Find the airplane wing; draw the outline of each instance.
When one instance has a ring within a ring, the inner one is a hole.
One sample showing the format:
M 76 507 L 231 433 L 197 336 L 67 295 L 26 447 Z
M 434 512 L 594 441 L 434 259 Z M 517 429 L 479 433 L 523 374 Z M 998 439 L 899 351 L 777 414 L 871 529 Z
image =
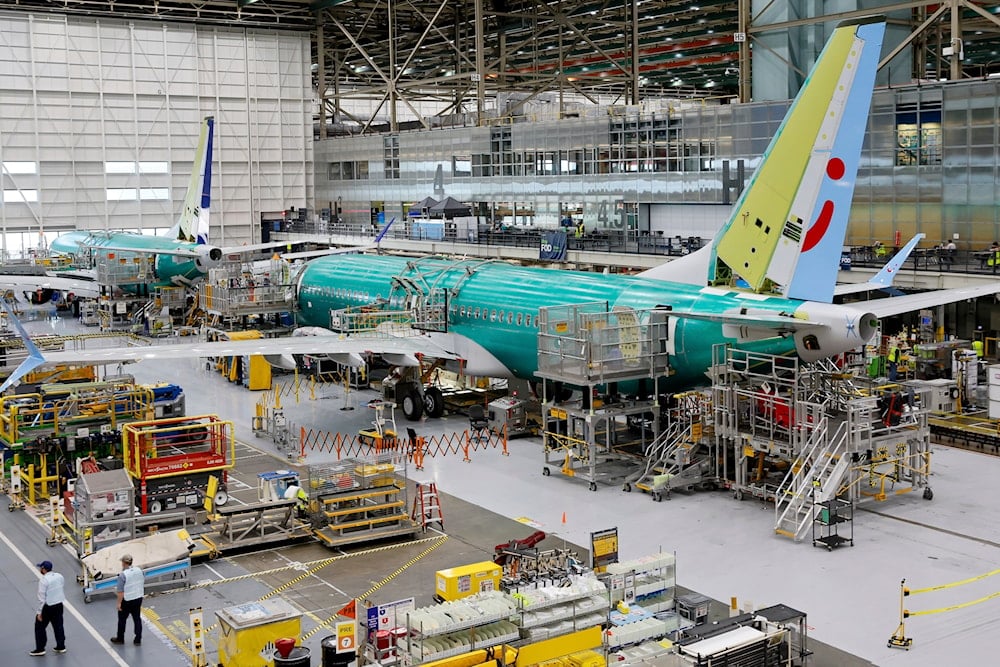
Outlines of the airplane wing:
M 299 259 L 305 259 L 338 254 L 354 253 L 376 248 L 375 243 L 365 245 L 324 249 L 320 250 L 306 251 L 294 253 L 280 253 L 281 259 L 291 261 Z
M 19 384 L 21 379 L 35 369 L 45 364 L 46 360 L 40 351 L 28 335 L 21 323 L 11 311 L 6 301 L 0 301 L 0 305 L 6 312 L 16 331 L 23 341 L 29 354 L 4 381 L 0 386 L 0 395 L 10 387 Z
M 296 242 L 292 241 L 278 241 L 274 242 L 246 245 L 234 246 L 221 248 L 223 255 L 239 254 L 243 254 L 265 250 L 284 248 Z
M 168 255 L 191 259 L 198 259 L 202 257 L 202 253 L 197 252 L 193 250 L 181 249 L 144 249 L 132 247 L 101 245 L 92 245 L 84 247 L 97 251 L 125 252 L 138 255 Z
M 709 313 L 693 311 L 670 311 L 670 316 L 708 321 L 735 326 L 774 330 L 776 333 L 791 332 L 825 326 L 824 322 L 812 321 L 796 317 L 789 314 L 780 314 L 773 311 L 757 311 L 753 309 L 741 308 L 742 309 L 718 313 Z
M 48 274 L 40 275 L 1 274 L 0 279 L 0 289 L 17 291 L 43 289 L 57 290 L 66 293 L 71 292 L 80 297 L 100 297 L 100 289 L 98 283 L 78 277 L 72 278 Z
M 958 301 L 1000 293 L 1000 281 L 994 281 L 983 285 L 932 291 L 889 298 L 871 300 L 863 302 L 852 302 L 846 305 L 861 307 L 880 318 L 916 311 Z
M 370 353 L 383 356 L 396 365 L 415 365 L 419 357 L 423 355 L 446 359 L 459 359 L 458 355 L 443 348 L 424 336 L 416 334 L 398 335 L 380 332 L 369 334 L 308 336 L 230 341 L 166 344 L 135 348 L 113 348 L 82 350 L 69 350 L 45 353 L 45 363 L 50 365 L 72 363 L 105 364 L 133 362 L 151 359 L 180 359 L 252 355 L 258 354 L 270 357 L 298 354 L 325 355 L 340 363 L 351 366 L 360 366 L 363 362 L 362 356 Z
M 897 273 L 916 246 L 926 235 L 922 233 L 918 233 L 889 260 L 878 273 L 865 283 L 840 284 L 836 286 L 834 292 L 835 296 L 849 294 L 876 289 L 883 290 L 891 286 Z

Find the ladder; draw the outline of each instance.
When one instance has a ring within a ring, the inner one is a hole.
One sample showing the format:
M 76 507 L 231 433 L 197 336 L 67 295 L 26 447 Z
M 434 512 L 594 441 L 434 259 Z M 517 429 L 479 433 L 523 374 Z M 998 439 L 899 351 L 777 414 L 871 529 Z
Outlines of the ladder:
M 429 525 L 436 523 L 444 530 L 443 516 L 437 487 L 435 482 L 428 482 L 416 481 L 416 492 L 411 513 L 411 520 L 420 526 L 422 530 L 426 530 Z

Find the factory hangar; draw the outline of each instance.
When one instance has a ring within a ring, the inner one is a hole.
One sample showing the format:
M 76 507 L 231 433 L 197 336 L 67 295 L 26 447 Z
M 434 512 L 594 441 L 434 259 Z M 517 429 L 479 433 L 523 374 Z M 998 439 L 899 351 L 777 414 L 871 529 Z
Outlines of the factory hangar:
M 48 14 L 40 8 L 26 12 L 27 5 L 19 3 L 6 15 L 10 32 L 30 32 L 35 37 L 11 52 L 14 59 L 24 58 L 26 48 L 29 63 L 45 64 L 45 48 L 97 53 L 105 71 L 59 72 L 58 68 L 35 67 L 31 85 L 25 86 L 23 79 L 11 83 L 11 90 L 21 92 L 10 97 L 11 104 L 26 104 L 37 112 L 28 116 L 36 121 L 32 129 L 19 124 L 6 134 L 8 139 L 29 131 L 39 138 L 34 142 L 5 141 L 4 163 L 11 163 L 5 172 L 5 190 L 18 191 L 5 197 L 4 220 L 9 237 L 20 236 L 20 247 L 13 240 L 6 247 L 14 255 L 16 250 L 34 246 L 40 230 L 36 219 L 44 218 L 44 234 L 55 234 L 75 227 L 84 219 L 97 221 L 93 226 L 99 229 L 138 229 L 145 232 L 167 228 L 172 224 L 178 206 L 161 198 L 166 188 L 171 200 L 182 193 L 190 147 L 181 143 L 196 134 L 190 126 L 210 111 L 219 115 L 219 122 L 234 126 L 235 120 L 222 114 L 233 100 L 241 101 L 236 107 L 244 120 L 240 131 L 221 136 L 216 150 L 223 153 L 217 173 L 220 193 L 213 208 L 213 237 L 225 239 L 229 246 L 259 241 L 261 213 L 286 211 L 294 202 L 303 202 L 315 217 L 327 208 L 331 217 L 339 215 L 347 226 L 368 222 L 382 212 L 386 221 L 425 195 L 437 195 L 437 165 L 427 170 L 428 179 L 407 177 L 406 155 L 416 149 L 406 143 L 413 137 L 412 126 L 404 125 L 413 119 L 401 120 L 398 110 L 411 104 L 423 110 L 399 90 L 389 95 L 379 109 L 385 87 L 368 101 L 369 115 L 350 107 L 345 98 L 323 105 L 325 112 L 314 112 L 307 102 L 314 94 L 311 90 L 318 84 L 312 82 L 312 64 L 321 65 L 308 39 L 303 43 L 300 25 L 322 34 L 323 40 L 351 44 L 346 33 L 361 34 L 360 30 L 344 30 L 346 19 L 335 14 L 323 20 L 320 28 L 312 14 L 300 3 L 247 3 L 236 11 L 227 3 L 203 4 L 197 10 L 184 7 L 183 2 L 170 7 L 159 3 L 162 16 L 139 16 L 140 9 L 117 4 L 98 20 L 91 18 L 100 9 L 92 3 L 80 6 L 90 13 L 90 19 L 74 13 Z M 937 48 L 933 79 L 949 78 L 949 81 L 930 81 L 930 65 L 907 66 L 910 73 L 920 69 L 922 86 L 899 91 L 895 88 L 880 89 L 875 96 L 876 111 L 890 118 L 881 131 L 894 133 L 893 141 L 916 134 L 919 139 L 904 150 L 892 150 L 892 168 L 880 171 L 873 151 L 867 175 L 859 178 L 858 195 L 870 204 L 866 208 L 880 212 L 858 223 L 853 216 L 849 235 L 851 246 L 870 246 L 876 239 L 892 247 L 895 233 L 900 226 L 904 239 L 915 230 L 928 233 L 928 239 L 936 243 L 951 239 L 958 233 L 959 252 L 967 252 L 968 280 L 978 280 L 978 259 L 972 253 L 985 249 L 996 236 L 994 219 L 982 213 L 995 205 L 982 199 L 985 189 L 973 187 L 983 170 L 975 157 L 993 140 L 984 138 L 982 113 L 967 111 L 975 107 L 968 100 L 993 95 L 986 61 L 975 62 L 977 48 L 988 48 L 990 25 L 984 16 L 971 16 L 971 24 L 963 28 L 962 55 L 958 76 L 953 76 L 956 57 L 949 58 Z M 558 220 L 570 207 L 572 214 L 585 220 L 585 226 L 592 231 L 605 226 L 610 230 L 628 229 L 634 217 L 638 229 L 642 224 L 644 194 L 637 192 L 633 201 L 625 201 L 619 206 L 620 193 L 613 196 L 581 190 L 579 195 L 560 194 L 533 199 L 518 181 L 566 180 L 572 184 L 573 173 L 549 173 L 547 170 L 563 171 L 561 148 L 527 148 L 516 123 L 509 132 L 486 133 L 486 145 L 496 140 L 500 159 L 494 162 L 491 145 L 483 150 L 461 147 L 460 141 L 482 141 L 482 138 L 457 139 L 453 124 L 469 122 L 468 113 L 489 115 L 488 105 L 482 111 L 470 101 L 456 106 L 456 113 L 445 113 L 442 107 L 427 115 L 435 120 L 424 121 L 460 147 L 447 149 L 453 154 L 445 164 L 434 152 L 431 159 L 422 162 L 442 163 L 447 169 L 441 169 L 443 194 L 453 194 L 465 202 L 487 201 L 490 215 L 508 219 L 516 225 L 531 221 L 539 226 Z M 738 196 L 739 187 L 730 183 L 738 180 L 738 159 L 729 167 L 731 176 L 727 182 L 722 171 L 708 179 L 707 195 L 693 194 L 690 184 L 707 179 L 702 164 L 723 156 L 722 149 L 703 145 L 700 136 L 694 156 L 681 153 L 672 158 L 668 149 L 662 158 L 664 180 L 677 183 L 674 189 L 695 225 L 679 232 L 685 241 L 695 235 L 706 239 L 712 235 L 711 224 L 719 222 L 718 213 L 707 212 L 712 206 L 724 207 Z M 564 75 L 563 104 L 575 93 L 609 101 L 607 106 L 624 103 L 626 115 L 636 110 L 629 108 L 645 98 L 640 93 L 645 86 L 669 87 L 675 79 L 688 80 L 687 74 L 669 74 L 668 65 L 655 66 L 655 59 L 643 70 L 641 57 L 639 70 L 651 72 L 648 76 L 622 73 L 620 63 L 604 76 L 582 77 L 574 82 L 568 73 Z M 565 162 L 580 164 L 580 172 L 592 163 L 594 176 L 606 168 L 620 182 L 613 186 L 619 192 L 635 185 L 641 179 L 652 180 L 661 160 L 656 152 L 657 138 L 637 147 L 634 160 L 626 136 L 631 130 L 625 118 L 613 131 L 622 136 L 622 145 L 612 148 L 609 140 L 608 156 L 597 145 L 591 155 L 574 161 L 571 156 Z M 700 8 L 702 16 L 663 22 L 677 25 L 681 33 L 690 32 L 686 26 L 706 24 L 698 22 L 703 18 L 709 22 L 706 34 L 726 34 L 725 43 L 717 44 L 719 53 L 707 53 L 700 59 L 708 61 L 719 59 L 721 73 L 713 87 L 721 88 L 728 71 L 731 78 L 735 69 L 737 81 L 726 88 L 729 94 L 739 96 L 740 43 L 733 39 L 733 33 L 745 32 L 751 44 L 755 38 L 752 24 L 743 32 L 737 8 Z M 217 53 L 225 52 L 222 47 L 242 42 L 242 58 L 219 58 L 211 73 L 189 68 L 186 75 L 172 79 L 182 90 L 162 91 L 163 78 L 149 74 L 172 66 L 151 57 L 144 38 L 169 45 L 163 49 L 176 56 L 178 53 L 195 53 L 204 59 L 211 41 Z M 940 324 L 959 338 L 971 338 L 982 324 L 989 330 L 989 304 L 977 304 L 977 309 L 950 309 Z M 960 154 L 942 129 L 948 127 L 945 121 L 956 117 L 963 99 L 968 123 L 960 145 L 969 157 L 964 165 L 945 176 L 940 166 L 945 157 Z M 464 80 L 457 73 L 463 68 L 455 66 L 456 73 L 440 66 L 436 75 L 428 67 L 426 79 L 441 78 L 440 89 L 454 89 L 446 96 L 451 100 L 459 96 L 459 88 L 479 93 L 480 86 L 470 83 L 469 68 L 466 64 Z M 793 88 L 770 105 L 765 94 L 743 98 L 757 100 L 765 143 L 785 109 L 780 105 L 796 91 Z M 495 22 L 494 34 L 513 41 L 524 18 L 519 8 L 493 8 L 497 17 L 484 20 Z M 900 195 L 887 202 L 881 187 L 893 187 L 885 184 L 887 172 L 894 172 L 917 183 L 920 201 L 908 201 Z M 101 102 L 94 105 L 88 97 L 96 93 L 92 89 L 61 88 L 66 93 L 60 100 L 52 93 L 60 76 L 70 80 L 88 76 L 104 83 L 99 91 Z M 343 60 L 338 62 L 336 50 L 325 55 L 319 72 L 355 71 L 365 69 L 362 59 L 354 62 L 347 46 L 341 48 Z M 63 186 L 64 194 L 53 202 L 46 193 L 51 189 L 51 177 L 68 178 L 64 163 L 98 163 L 97 170 L 78 169 L 72 173 L 72 187 Z M 509 79 L 519 73 L 525 79 L 542 79 L 542 53 L 520 54 L 540 64 L 534 72 L 509 54 L 510 64 L 503 68 Z M 139 73 L 147 67 L 139 64 L 143 57 L 150 60 L 144 85 L 128 90 L 128 85 L 111 73 L 125 66 Z M 914 283 L 929 286 L 952 286 L 951 280 L 962 280 L 937 270 L 932 277 L 922 274 Z M 510 190 L 480 195 L 467 188 L 474 181 L 496 181 Z M 648 201 L 649 232 L 656 249 L 656 214 L 668 202 Z M 65 124 L 75 118 L 87 121 L 81 135 L 88 138 L 68 145 L 64 138 L 77 129 Z M 532 108 L 530 93 L 515 97 L 517 90 L 510 91 L 507 107 Z M 538 38 L 538 51 L 559 51 L 551 30 Z M 545 131 L 547 121 L 536 112 L 497 115 L 524 116 Z M 253 76 L 256 95 L 250 96 L 233 84 L 241 75 L 248 87 Z M 110 169 L 123 171 L 121 163 L 136 162 L 135 174 L 109 172 L 108 163 L 117 163 Z M 344 126 L 344 118 L 352 117 L 368 131 L 351 132 Z M 616 55 L 631 47 L 641 52 L 646 46 L 641 30 L 636 44 L 620 47 Z M 564 119 L 572 127 L 574 120 L 584 123 L 587 119 L 575 106 L 566 110 L 567 117 L 575 113 L 585 117 Z M 420 247 L 409 239 L 388 242 L 401 244 L 398 250 L 410 250 Z M 651 150 L 648 168 L 640 165 L 639 151 Z M 559 104 L 559 95 L 544 90 L 547 105 Z M 145 153 L 136 155 L 134 145 L 144 145 L 154 156 L 147 159 Z M 474 84 L 482 83 L 484 96 L 492 81 L 488 74 Z M 475 43 L 474 31 L 464 30 L 465 45 Z M 355 85 L 360 100 L 377 86 L 372 85 L 366 94 L 361 83 Z M 584 87 L 579 80 L 600 78 L 602 83 Z M 347 86 L 331 75 L 326 87 Z M 203 94 L 227 104 L 209 105 L 202 99 Z M 89 147 L 102 152 L 100 159 L 84 154 Z M 380 67 L 350 76 L 373 77 Z M 403 189 L 411 186 L 407 181 L 418 180 L 419 193 Z M 25 173 L 24 163 L 36 162 L 35 173 Z M 157 104 L 157 90 L 170 100 L 168 104 Z M 638 23 L 648 24 L 641 3 L 636 10 L 641 14 Z M 957 201 L 958 183 L 964 187 L 965 199 Z M 904 220 L 919 221 L 915 229 L 900 224 Z M 491 63 L 484 50 L 483 72 L 487 72 Z M 344 5 L 322 9 L 321 14 L 347 8 Z M 802 43 L 788 39 L 790 53 Z M 691 123 L 705 121 L 705 115 L 694 114 Z M 479 155 L 490 154 L 489 171 Z M 509 179 L 503 157 L 511 156 Z M 168 160 L 168 173 L 154 163 Z M 221 88 L 208 93 L 202 92 L 220 81 Z M 957 183 L 946 180 L 961 171 L 960 181 Z M 368 157 L 354 157 L 357 151 L 368 150 Z M 4 113 L 5 118 L 22 117 L 27 114 Z M 578 258 L 580 264 L 591 264 L 589 256 Z M 170 147 L 165 158 L 154 151 Z M 61 152 L 43 154 L 46 145 Z M 272 88 L 264 93 L 263 80 L 271 82 Z M 673 237 L 665 223 L 662 237 Z M 715 128 L 723 123 L 715 109 Z M 875 134 L 865 150 L 874 150 Z M 40 112 L 43 101 L 49 104 L 47 113 Z M 313 145 L 315 135 L 328 137 Z M 662 9 L 669 11 L 677 3 L 667 3 Z M 335 160 L 328 155 L 340 153 L 346 156 Z M 82 23 L 90 33 L 77 33 Z M 663 69 L 664 75 L 658 79 L 652 73 Z M 87 58 L 81 58 L 78 67 L 86 67 Z M 242 20 L 247 26 L 244 29 L 234 29 Z M 935 121 L 940 142 L 935 145 Z M 598 49 L 602 54 L 610 53 L 610 47 Z M 471 177 L 463 176 L 467 162 Z M 87 193 L 96 189 L 100 196 L 89 196 Z M 127 49 L 116 38 L 133 45 Z M 766 30 L 758 37 L 765 44 Z M 150 213 L 149 204 L 161 207 Z M 170 138 L 176 132 L 179 146 Z M 386 188 L 372 180 L 384 180 Z M 677 61 L 687 57 L 671 54 Z M 67 190 L 78 200 L 71 202 Z M 96 34 L 99 47 L 92 46 Z M 422 134 L 433 142 L 433 134 Z M 468 92 L 466 100 L 477 99 Z M 382 202 L 381 210 L 371 204 Z M 360 178 L 364 164 L 366 178 Z M 932 208 L 942 211 L 935 217 Z M 743 166 L 751 168 L 751 158 Z M 533 20 L 545 23 L 543 16 Z M 629 90 L 639 91 L 631 98 Z M 593 36 L 602 32 L 594 27 Z M 578 69 L 591 66 L 580 63 Z M 400 134 L 394 146 L 395 132 Z M 437 34 L 432 27 L 427 34 Z M 350 168 L 351 178 L 344 177 Z M 988 278 L 988 269 L 981 273 Z

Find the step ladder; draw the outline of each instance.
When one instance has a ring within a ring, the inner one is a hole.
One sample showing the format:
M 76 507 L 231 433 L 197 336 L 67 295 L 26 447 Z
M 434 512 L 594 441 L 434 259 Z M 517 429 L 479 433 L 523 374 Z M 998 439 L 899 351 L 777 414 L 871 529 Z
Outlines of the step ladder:
M 443 518 L 436 482 L 416 481 L 416 492 L 411 513 L 411 520 L 420 527 L 425 531 L 430 524 L 437 523 L 443 531 L 444 527 Z

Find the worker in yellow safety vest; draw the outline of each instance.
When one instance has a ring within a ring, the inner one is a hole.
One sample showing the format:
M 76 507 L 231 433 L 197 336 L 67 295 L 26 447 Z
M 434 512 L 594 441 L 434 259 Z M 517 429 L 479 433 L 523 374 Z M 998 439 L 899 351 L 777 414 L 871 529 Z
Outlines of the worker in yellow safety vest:
M 898 376 L 898 366 L 900 359 L 900 351 L 898 345 L 892 345 L 889 350 L 888 359 L 888 379 L 893 382 L 897 380 Z
M 306 516 L 308 505 L 308 496 L 302 487 L 297 484 L 290 484 L 286 489 L 283 495 L 284 500 L 295 499 L 297 512 L 300 517 Z
M 976 340 L 972 342 L 972 347 L 975 352 L 978 359 L 982 359 L 984 355 L 984 345 L 982 340 Z

